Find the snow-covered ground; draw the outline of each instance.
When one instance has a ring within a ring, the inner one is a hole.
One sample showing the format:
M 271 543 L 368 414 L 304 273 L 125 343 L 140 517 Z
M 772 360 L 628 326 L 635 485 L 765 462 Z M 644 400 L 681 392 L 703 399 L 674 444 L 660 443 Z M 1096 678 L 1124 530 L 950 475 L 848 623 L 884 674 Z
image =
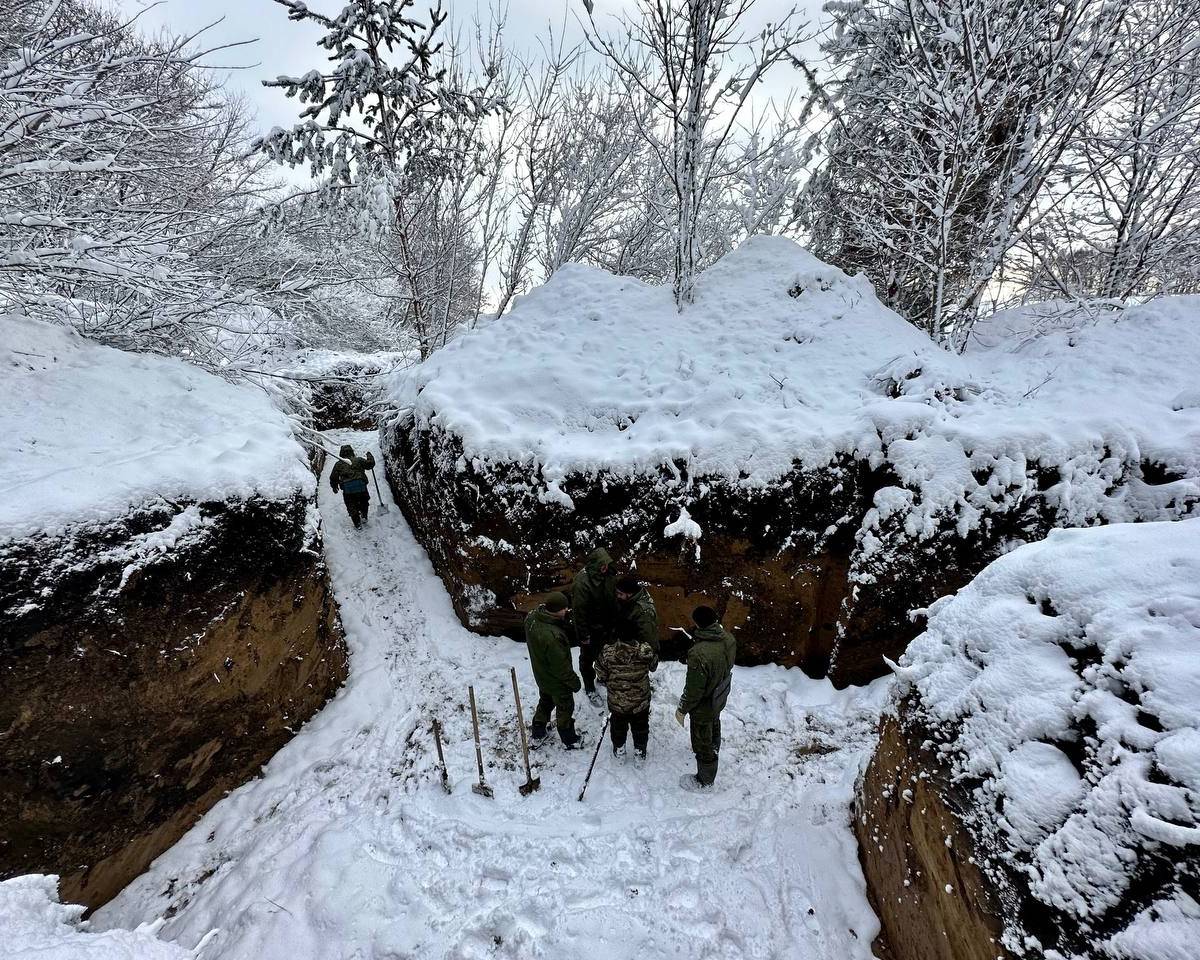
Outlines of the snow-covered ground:
M 61 531 L 64 527 L 110 520 L 155 497 L 185 501 L 248 498 L 286 499 L 312 489 L 312 477 L 287 418 L 261 389 L 231 384 L 181 360 L 116 350 L 85 339 L 66 327 L 0 314 L 0 433 L 6 440 L 0 448 L 0 542 Z
M 878 924 L 867 902 L 848 816 L 854 780 L 870 748 L 888 682 L 844 691 L 778 667 L 738 668 L 726 718 L 721 770 L 715 791 L 699 795 L 680 791 L 679 776 L 694 768 L 686 736 L 673 722 L 672 708 L 684 681 L 681 664 L 665 664 L 656 675 L 649 762 L 644 770 L 616 763 L 605 745 L 585 801 L 576 801 L 591 751 L 568 752 L 552 741 L 533 754 L 542 789 L 525 799 L 508 668 L 517 667 L 527 719 L 537 696 L 522 645 L 471 635 L 461 626 L 431 565 L 394 505 L 357 535 L 324 481 L 320 493 L 328 559 L 352 654 L 351 677 L 340 695 L 270 762 L 261 777 L 233 793 L 95 918 L 97 927 L 129 927 L 166 915 L 161 935 L 190 948 L 219 928 L 205 956 L 233 960 L 287 960 L 402 957 L 793 958 L 805 960 L 868 960 Z M 474 754 L 467 700 L 467 684 L 475 684 L 493 801 L 473 794 Z M 445 795 L 439 784 L 429 726 L 435 716 L 444 726 L 453 794 Z M 578 724 L 594 745 L 603 715 L 583 700 Z M 372 434 L 340 434 L 328 443 L 374 448 Z

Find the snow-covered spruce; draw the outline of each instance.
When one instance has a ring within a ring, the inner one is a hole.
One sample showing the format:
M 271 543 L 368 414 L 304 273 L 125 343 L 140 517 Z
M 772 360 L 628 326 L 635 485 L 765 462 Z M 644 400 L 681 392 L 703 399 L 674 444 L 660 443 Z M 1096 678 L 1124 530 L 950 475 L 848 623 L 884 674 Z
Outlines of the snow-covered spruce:
M 1196 898 L 1200 872 L 1200 519 L 1174 523 L 1122 524 L 1100 529 L 1055 531 L 1044 542 L 1023 547 L 994 562 L 969 587 L 931 607 L 927 631 L 913 642 L 897 669 L 896 727 L 927 767 L 899 783 L 892 762 L 873 761 L 863 789 L 895 795 L 885 803 L 903 808 L 902 795 L 935 784 L 972 840 L 968 854 L 987 876 L 1003 945 L 1013 956 L 1184 960 L 1200 941 L 1200 908 Z M 880 888 L 886 867 L 873 856 L 876 842 L 889 842 L 887 824 L 861 822 L 866 870 L 877 904 L 904 897 L 906 890 Z M 908 868 L 914 876 L 924 865 L 917 814 L 911 811 L 895 823 L 906 823 Z M 860 807 L 869 808 L 879 797 L 861 797 Z
M 285 416 L 257 389 L 233 385 L 181 361 L 117 351 L 40 321 L 0 317 L 0 428 L 7 439 L 0 458 L 5 487 L 0 502 L 0 731 L 5 731 L 5 777 L 0 788 L 0 874 L 60 873 L 63 897 L 95 906 L 113 895 L 227 790 L 245 780 L 336 688 L 344 675 L 345 654 L 326 582 L 313 496 L 315 480 Z
M 400 415 L 383 429 L 389 476 L 456 599 L 466 584 L 483 586 L 499 599 L 486 628 L 507 630 L 514 600 L 555 584 L 591 543 L 604 542 L 653 562 L 671 590 L 741 594 L 725 621 L 740 624 L 743 649 L 780 662 L 830 661 L 843 681 L 880 672 L 880 653 L 898 655 L 915 631 L 905 614 L 960 586 L 1013 543 L 1042 538 L 1050 527 L 1185 517 L 1200 503 L 1200 409 L 1187 398 L 1200 357 L 1200 298 L 1176 296 L 1119 312 L 1048 310 L 1000 317 L 959 356 L 947 352 L 878 302 L 868 282 L 823 264 L 784 238 L 758 236 L 698 277 L 695 304 L 679 313 L 666 289 L 583 266 L 567 266 L 515 304 L 510 313 L 460 338 L 422 365 L 397 377 L 392 396 Z M 811 581 L 806 593 L 777 597 L 789 607 L 785 622 L 767 616 L 768 582 L 745 571 L 774 565 L 771 583 Z M 705 534 L 698 542 L 666 533 L 685 511 Z M 734 554 L 752 559 L 735 570 L 710 566 Z M 486 544 L 515 545 L 501 557 Z M 1022 336 L 995 337 L 1000 325 Z

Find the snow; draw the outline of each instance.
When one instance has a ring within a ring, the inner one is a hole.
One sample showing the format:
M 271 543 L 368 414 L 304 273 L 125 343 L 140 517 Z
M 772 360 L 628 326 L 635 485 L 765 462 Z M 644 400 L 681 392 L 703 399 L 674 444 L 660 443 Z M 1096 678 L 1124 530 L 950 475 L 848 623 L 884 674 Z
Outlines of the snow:
M 846 276 L 782 237 L 753 237 L 698 277 L 696 304 L 678 312 L 669 289 L 571 264 L 516 302 L 508 314 L 462 336 L 422 364 L 393 378 L 393 404 L 420 428 L 440 428 L 461 439 L 466 459 L 485 472 L 489 465 L 517 462 L 530 467 L 544 499 L 572 508 L 565 480 L 576 475 L 657 476 L 661 470 L 749 485 L 768 484 L 797 467 L 820 468 L 842 453 L 890 469 L 907 493 L 905 528 L 911 537 L 928 537 L 946 515 L 965 532 L 987 515 L 1038 492 L 1034 468 L 1059 475 L 1043 494 L 1063 525 L 1179 517 L 1200 497 L 1200 408 L 1190 400 L 1200 359 L 1200 297 L 1171 297 L 1116 313 L 1078 315 L 1061 308 L 1036 323 L 1037 311 L 1010 312 L 984 325 L 964 356 L 951 355 L 879 302 L 866 278 Z M 1156 461 L 1180 478 L 1154 486 L 1140 481 L 1143 461 Z
M 79 921 L 85 907 L 58 902 L 58 877 L 43 875 L 28 875 L 0 881 L 0 937 L 3 941 L 5 960 L 186 960 L 204 956 L 203 948 L 194 952 L 161 940 L 155 934 L 161 923 L 148 924 L 133 930 L 113 930 L 100 933 L 89 932 L 87 923 Z
M 67 328 L 11 315 L 0 315 L 0 431 L 6 439 L 0 454 L 0 542 L 62 531 L 69 526 L 110 520 L 151 499 L 202 501 L 257 497 L 278 500 L 312 492 L 314 481 L 287 419 L 261 390 L 229 383 L 180 360 L 116 350 L 82 338 Z
M 993 562 L 966 589 L 931 606 L 927 631 L 914 641 L 900 662 L 896 697 L 916 696 L 916 708 L 945 739 L 941 747 L 956 775 L 977 783 L 982 810 L 1000 809 L 998 843 L 1027 875 L 1031 896 L 1081 923 L 1096 923 L 1125 901 L 1148 858 L 1161 858 L 1179 872 L 1200 853 L 1200 542 L 1200 519 L 1052 532 L 1044 542 L 1021 547 Z M 1180 891 L 1170 909 L 1144 910 L 1132 927 L 1112 939 L 1110 956 L 1160 960 L 1188 955 L 1200 931 L 1196 902 Z M 1128 953 L 1133 940 L 1159 945 Z
M 516 666 L 528 720 L 536 695 L 523 645 L 473 636 L 460 625 L 443 586 L 397 509 L 374 515 L 361 535 L 352 530 L 340 501 L 322 482 L 319 492 L 328 562 L 351 651 L 351 675 L 342 692 L 270 761 L 261 777 L 229 795 L 95 918 L 97 926 L 114 929 L 169 915 L 160 934 L 188 947 L 219 926 L 215 948 L 222 960 L 290 960 L 382 957 L 479 958 L 793 957 L 808 960 L 868 960 L 878 924 L 867 901 L 849 818 L 853 784 L 874 743 L 874 728 L 890 681 L 842 691 L 776 666 L 736 669 L 716 790 L 701 795 L 680 790 L 679 777 L 695 768 L 686 737 L 670 715 L 684 680 L 682 664 L 664 664 L 656 674 L 649 763 L 644 770 L 616 762 L 604 746 L 584 803 L 576 799 L 591 754 L 548 743 L 532 755 L 541 790 L 524 799 L 508 668 Z M 492 801 L 471 793 L 475 764 L 466 685 L 475 685 Z M 429 731 L 434 716 L 442 722 L 453 794 L 440 790 Z M 601 713 L 578 697 L 577 722 L 592 745 L 601 728 Z M 371 434 L 329 434 L 327 446 L 371 447 Z

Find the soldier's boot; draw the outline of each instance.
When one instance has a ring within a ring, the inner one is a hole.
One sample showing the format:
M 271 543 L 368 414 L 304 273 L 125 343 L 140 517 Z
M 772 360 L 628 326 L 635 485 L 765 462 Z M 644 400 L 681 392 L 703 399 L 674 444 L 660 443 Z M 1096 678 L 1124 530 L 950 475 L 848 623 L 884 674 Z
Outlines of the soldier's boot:
M 702 787 L 711 787 L 715 780 L 718 766 L 718 760 L 715 752 L 711 761 L 703 761 L 697 758 L 697 768 L 696 779 Z
M 569 750 L 579 748 L 582 744 L 582 738 L 576 731 L 573 719 L 565 725 L 559 727 L 558 732 L 564 748 Z
M 647 758 L 647 752 L 645 748 L 639 748 L 635 747 L 634 754 L 634 766 L 640 769 L 645 765 Z
M 536 719 L 532 721 L 530 728 L 530 735 L 531 745 L 538 746 L 542 744 L 546 739 L 548 735 L 548 729 L 545 721 L 540 721 Z
M 600 708 L 604 707 L 604 702 L 600 694 L 594 688 L 586 691 L 586 696 L 593 706 Z
M 616 759 L 622 762 L 626 761 L 627 753 L 626 746 L 623 744 L 619 746 L 613 745 L 613 754 Z
M 697 792 L 709 788 L 700 782 L 695 774 L 687 774 L 680 778 L 680 787 L 685 790 L 691 792 Z

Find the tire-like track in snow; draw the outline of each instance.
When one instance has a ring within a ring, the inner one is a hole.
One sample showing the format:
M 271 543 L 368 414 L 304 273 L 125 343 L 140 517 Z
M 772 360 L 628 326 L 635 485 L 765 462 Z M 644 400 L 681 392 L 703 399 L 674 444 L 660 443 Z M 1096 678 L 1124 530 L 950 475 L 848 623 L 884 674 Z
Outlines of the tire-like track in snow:
M 576 800 L 591 750 L 567 752 L 553 739 L 533 755 L 542 789 L 526 799 L 516 789 L 523 779 L 508 670 L 516 665 L 528 720 L 537 696 L 522 645 L 471 635 L 457 621 L 443 587 L 394 503 L 357 532 L 323 477 L 319 502 L 331 575 L 352 651 L 351 678 L 336 699 L 269 763 L 261 777 L 231 794 L 97 917 L 96 926 L 129 925 L 166 915 L 162 936 L 193 946 L 211 928 L 221 929 L 205 956 L 233 960 L 318 960 L 384 958 L 764 958 L 867 960 L 878 926 L 866 901 L 849 820 L 851 786 L 870 743 L 883 688 L 842 691 L 774 666 L 737 670 L 726 721 L 718 788 L 700 795 L 681 791 L 678 777 L 694 768 L 686 735 L 672 721 L 684 668 L 667 663 L 656 673 L 649 762 L 643 770 L 617 762 L 604 747 L 585 802 Z M 475 763 L 466 684 L 475 684 L 493 801 L 471 793 Z M 441 791 L 429 729 L 433 716 L 443 723 L 453 794 Z M 581 698 L 577 722 L 593 746 L 603 715 Z M 331 434 L 329 444 L 374 448 L 374 434 Z

